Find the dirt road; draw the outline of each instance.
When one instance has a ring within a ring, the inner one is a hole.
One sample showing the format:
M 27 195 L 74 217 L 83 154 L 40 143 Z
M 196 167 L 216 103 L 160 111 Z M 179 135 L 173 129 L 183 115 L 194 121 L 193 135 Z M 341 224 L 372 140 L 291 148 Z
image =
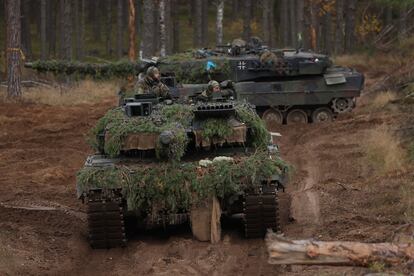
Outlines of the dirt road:
M 168 236 L 158 233 L 138 233 L 129 243 L 126 249 L 91 250 L 86 243 L 86 226 L 84 208 L 75 198 L 75 174 L 91 151 L 85 141 L 85 134 L 116 100 L 110 98 L 99 104 L 68 107 L 60 107 L 35 104 L 0 104 L 0 236 L 0 274 L 51 275 L 254 275 L 304 275 L 342 273 L 357 275 L 369 271 L 364 268 L 305 267 L 299 266 L 278 267 L 267 265 L 263 240 L 245 240 L 233 225 L 224 230 L 223 241 L 216 245 L 198 242 L 192 239 L 188 229 L 177 229 Z M 285 228 L 285 235 L 295 238 L 315 238 L 325 240 L 355 240 L 372 242 L 389 241 L 393 232 L 403 221 L 398 204 L 399 196 L 394 192 L 413 176 L 396 172 L 380 177 L 361 166 L 364 153 L 360 143 L 365 137 L 366 131 L 382 124 L 395 125 L 402 121 L 406 115 L 402 112 L 394 115 L 382 112 L 372 114 L 357 110 L 356 113 L 340 118 L 334 123 L 323 125 L 310 125 L 298 127 L 282 126 L 280 144 L 284 158 L 293 165 L 294 171 L 288 190 L 293 199 L 291 209 L 294 221 Z

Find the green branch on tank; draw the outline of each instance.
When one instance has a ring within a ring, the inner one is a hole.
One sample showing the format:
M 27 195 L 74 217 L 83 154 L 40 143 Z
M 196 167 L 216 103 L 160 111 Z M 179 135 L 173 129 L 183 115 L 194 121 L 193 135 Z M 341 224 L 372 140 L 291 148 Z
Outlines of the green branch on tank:
M 227 119 L 222 119 L 210 118 L 204 121 L 203 121 L 201 125 L 202 131 L 201 133 L 203 138 L 210 140 L 215 139 L 213 138 L 222 139 L 229 136 L 233 134 L 233 129 L 229 124 L 229 123 Z
M 191 205 L 211 196 L 216 196 L 222 199 L 234 195 L 241 195 L 246 191 L 250 189 L 254 190 L 258 188 L 262 180 L 270 179 L 273 175 L 280 175 L 287 165 L 282 160 L 268 159 L 266 151 L 259 151 L 252 155 L 232 161 L 222 161 L 214 162 L 206 168 L 198 167 L 198 163 L 165 163 L 160 166 L 143 165 L 126 167 L 122 165 L 102 168 L 92 167 L 85 167 L 77 173 L 77 182 L 80 190 L 86 192 L 92 188 L 121 188 L 127 200 L 129 210 L 145 210 L 153 206 L 172 212 L 179 210 L 188 211 Z
M 235 106 L 237 118 L 251 128 L 253 141 L 253 146 L 259 148 L 265 148 L 269 144 L 270 138 L 270 134 L 267 130 L 263 122 L 251 106 L 248 103 L 236 104 Z
M 193 107 L 188 105 L 174 104 L 161 106 L 160 109 L 155 109 L 151 115 L 147 117 L 126 117 L 122 108 L 116 108 L 107 112 L 98 122 L 96 126 L 91 130 L 88 141 L 95 150 L 99 150 L 99 141 L 96 135 L 106 133 L 106 140 L 104 146 L 104 150 L 110 157 L 114 157 L 118 156 L 123 145 L 124 140 L 129 134 L 150 133 L 160 133 L 167 130 L 174 130 L 174 139 L 167 149 L 158 144 L 156 149 L 158 157 L 163 157 L 167 156 L 170 160 L 179 160 L 184 155 L 188 142 L 187 136 L 185 130 L 191 128 L 192 121 L 194 116 L 193 111 Z M 270 136 L 265 127 L 262 121 L 257 115 L 250 105 L 244 103 L 242 104 L 235 104 L 236 114 L 239 120 L 247 125 L 253 133 L 253 146 L 259 148 L 266 148 L 270 140 Z M 223 140 L 233 133 L 233 129 L 228 123 L 228 119 L 208 119 L 201 123 L 201 133 L 203 137 L 210 140 L 212 139 Z
M 184 155 L 187 144 L 185 129 L 189 127 L 193 117 L 192 107 L 185 105 L 166 105 L 152 113 L 151 117 L 134 117 L 130 118 L 126 117 L 122 108 L 116 108 L 109 111 L 99 120 L 97 124 L 90 132 L 88 141 L 95 150 L 99 150 L 99 143 L 97 135 L 102 134 L 106 131 L 108 136 L 105 142 L 105 151 L 110 157 L 115 157 L 119 154 L 126 136 L 130 134 L 139 133 L 160 133 L 165 130 L 174 130 L 175 134 L 174 138 L 167 153 L 170 158 L 178 160 Z M 160 146 L 156 148 L 160 150 L 159 155 L 163 156 L 163 150 Z

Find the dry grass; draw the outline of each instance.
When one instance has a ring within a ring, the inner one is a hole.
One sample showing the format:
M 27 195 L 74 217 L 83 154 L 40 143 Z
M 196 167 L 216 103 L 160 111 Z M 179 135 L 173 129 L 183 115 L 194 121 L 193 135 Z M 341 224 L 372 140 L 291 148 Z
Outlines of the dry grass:
M 366 138 L 363 142 L 363 147 L 365 151 L 364 166 L 367 166 L 378 174 L 384 174 L 389 172 L 403 170 L 407 161 L 407 155 L 400 145 L 399 139 L 397 139 L 386 125 L 383 125 L 375 129 L 369 130 Z
M 409 181 L 404 185 L 401 186 L 401 190 L 402 202 L 404 205 L 405 212 L 404 213 L 404 219 L 408 222 L 406 223 L 414 224 L 414 179 L 411 179 L 411 181 Z
M 68 87 L 50 87 L 52 88 L 43 87 L 23 88 L 22 92 L 23 94 L 23 101 L 32 102 L 50 105 L 63 106 L 67 106 L 90 103 L 96 103 L 101 101 L 106 98 L 115 97 L 119 89 L 120 85 L 115 82 L 96 82 L 89 80 L 85 80 Z M 3 88 L 3 95 L 5 92 Z
M 375 96 L 369 103 L 366 108 L 370 111 L 379 111 L 386 107 L 390 102 L 395 101 L 398 97 L 396 93 L 392 91 L 386 91 L 376 94 Z

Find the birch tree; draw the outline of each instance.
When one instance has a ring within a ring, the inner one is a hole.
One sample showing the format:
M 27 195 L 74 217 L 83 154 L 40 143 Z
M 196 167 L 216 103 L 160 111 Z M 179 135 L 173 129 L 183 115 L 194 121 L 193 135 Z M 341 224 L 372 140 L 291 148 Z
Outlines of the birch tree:
M 165 22 L 166 12 L 166 5 L 165 0 L 159 0 L 159 4 L 160 20 L 160 54 L 162 57 L 166 55 L 166 42 L 167 38 Z
M 223 42 L 223 25 L 224 7 L 224 0 L 217 0 L 217 7 L 216 26 L 216 43 L 217 45 L 221 45 Z

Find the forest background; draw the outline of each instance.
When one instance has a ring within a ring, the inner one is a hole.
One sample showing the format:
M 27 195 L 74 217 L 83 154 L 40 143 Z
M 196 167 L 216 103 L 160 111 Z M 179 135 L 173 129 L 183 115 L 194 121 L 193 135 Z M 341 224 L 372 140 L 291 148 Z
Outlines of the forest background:
M 265 43 L 273 47 L 300 47 L 324 53 L 338 55 L 357 51 L 378 49 L 387 50 L 397 41 L 403 41 L 414 28 L 414 0 L 262 0 L 258 1 L 246 0 L 134 0 L 137 55 L 141 57 L 169 54 L 202 47 L 214 47 L 240 37 L 246 39 L 252 36 L 257 36 L 263 39 Z M 22 45 L 25 61 L 54 59 L 75 60 L 90 62 L 104 62 L 128 58 L 128 0 L 21 0 L 21 33 Z M 0 45 L 6 45 L 5 0 L 0 0 L 0 31 Z M 1 71 L 5 71 L 5 46 L 0 56 Z

